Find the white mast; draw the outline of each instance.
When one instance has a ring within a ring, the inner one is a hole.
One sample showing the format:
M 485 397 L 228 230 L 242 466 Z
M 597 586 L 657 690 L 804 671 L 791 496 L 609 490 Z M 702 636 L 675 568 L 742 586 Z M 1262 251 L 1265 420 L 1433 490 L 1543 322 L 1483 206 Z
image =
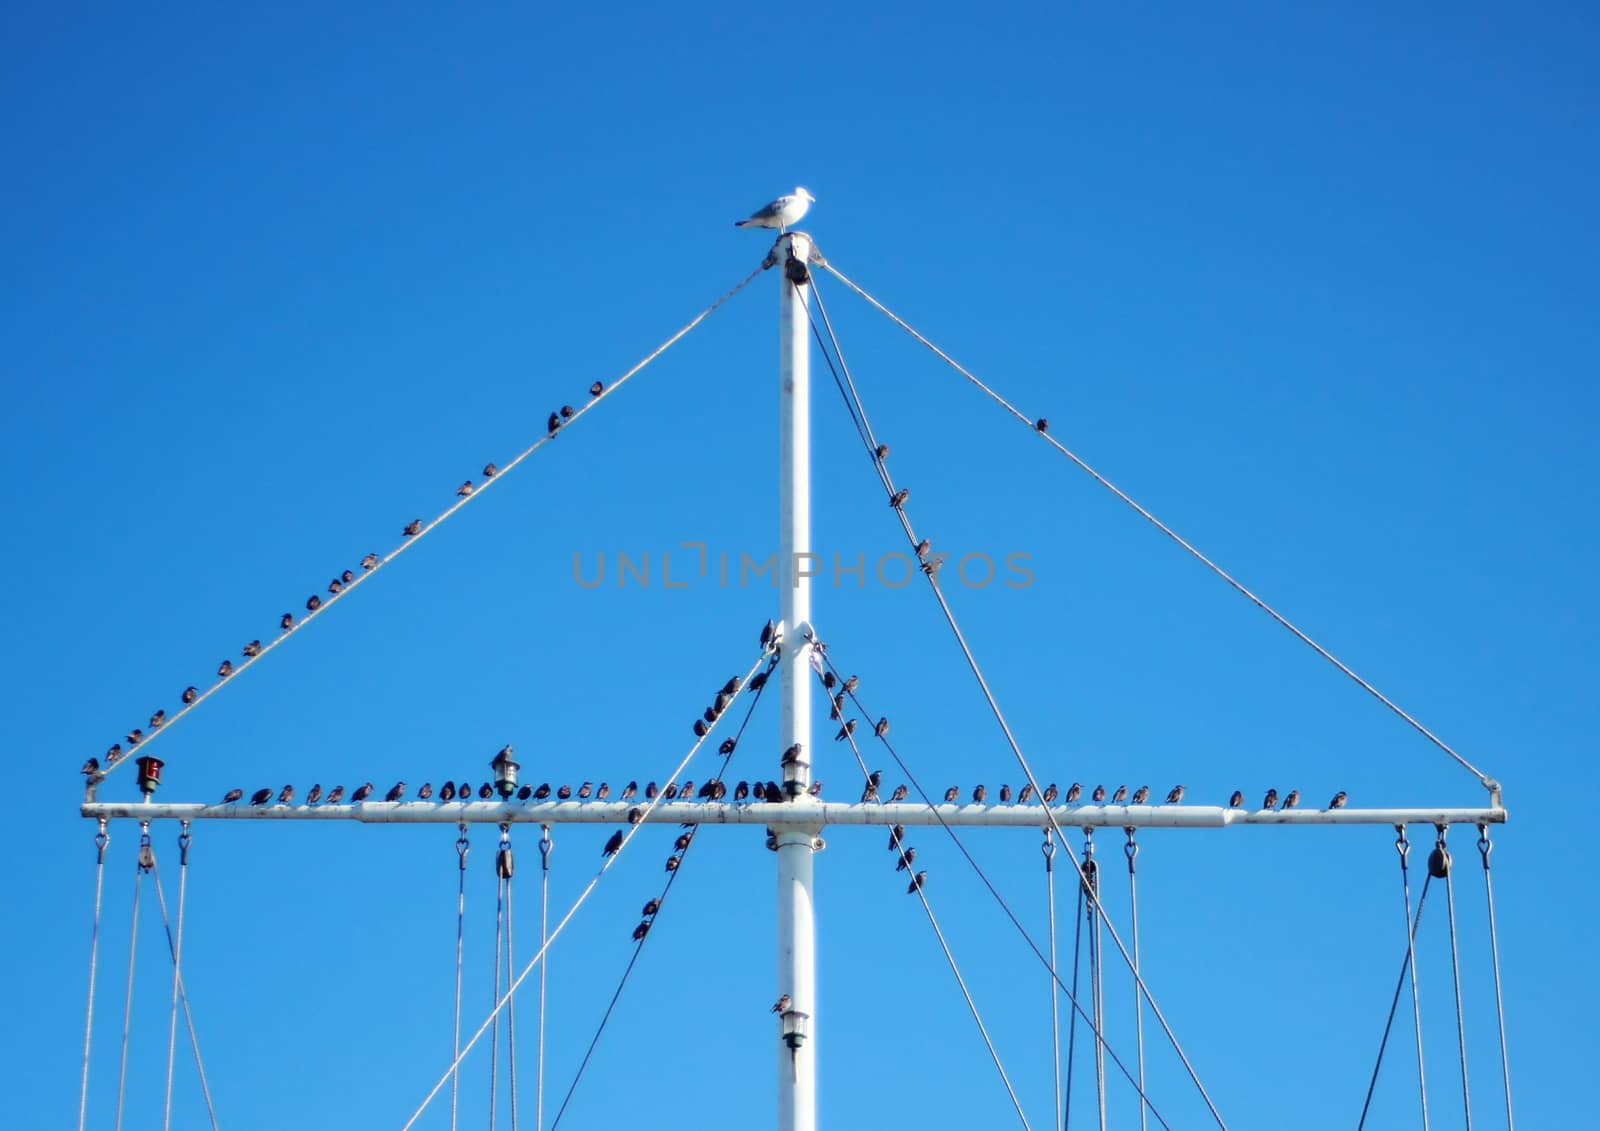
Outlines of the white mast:
M 779 357 L 780 376 L 779 497 L 780 523 L 777 572 L 781 593 L 781 660 L 777 671 L 781 686 L 780 752 L 799 747 L 799 765 L 785 767 L 784 779 L 793 794 L 788 805 L 821 808 L 807 793 L 812 755 L 809 575 L 814 567 L 810 537 L 809 259 L 811 243 L 806 235 L 793 232 L 780 237 L 776 251 L 783 270 L 780 282 Z M 777 873 L 777 997 L 789 996 L 793 1008 L 775 1027 L 777 1037 L 778 1131 L 815 1131 L 815 1048 L 809 1037 L 811 1016 L 816 1012 L 813 897 L 813 861 L 821 820 L 816 825 L 776 831 Z

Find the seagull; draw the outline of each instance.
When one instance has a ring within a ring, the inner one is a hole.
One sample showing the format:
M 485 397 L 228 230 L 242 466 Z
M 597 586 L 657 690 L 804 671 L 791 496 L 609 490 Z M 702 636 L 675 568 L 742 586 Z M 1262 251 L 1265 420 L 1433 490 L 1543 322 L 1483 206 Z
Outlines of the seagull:
M 234 788 L 229 790 L 223 797 L 223 804 L 233 804 L 238 802 L 242 797 L 242 790 L 238 788 Z
M 270 788 L 264 788 L 256 791 L 252 794 L 250 804 L 254 806 L 262 806 L 266 804 L 271 800 L 273 792 Z
M 793 193 L 781 196 L 755 212 L 747 219 L 735 222 L 736 227 L 753 227 L 779 230 L 781 234 L 801 219 L 807 212 L 815 197 L 803 187 L 797 186 Z
M 1347 800 L 1347 793 L 1341 790 L 1332 798 L 1328 806 L 1329 810 L 1342 808 L 1345 804 Z
M 1145 804 L 1148 800 L 1149 794 L 1149 786 L 1140 786 L 1133 795 L 1132 804 L 1139 805 Z
M 320 783 L 313 785 L 307 793 L 305 801 L 306 805 L 314 805 L 319 801 L 322 795 L 322 788 Z
M 915 893 L 924 886 L 927 876 L 926 870 L 919 872 L 913 877 L 907 890 L 907 894 Z
M 1277 803 L 1278 797 L 1278 793 L 1276 789 L 1269 789 L 1264 798 L 1262 804 L 1262 808 L 1266 810 L 1272 810 Z
M 363 802 L 372 794 L 374 787 L 372 782 L 368 781 L 354 791 L 351 796 L 352 803 L 358 803 Z
M 413 520 L 404 527 L 403 534 L 406 537 L 414 537 L 420 533 L 422 525 L 421 518 Z
M 1286 810 L 1294 807 L 1298 804 L 1299 798 L 1299 791 L 1296 789 L 1292 789 L 1284 800 L 1282 808 Z
M 1166 804 L 1181 804 L 1185 793 L 1185 786 L 1180 784 L 1174 787 L 1167 796 L 1166 800 Z
M 905 849 L 900 853 L 896 867 L 896 871 L 901 871 L 908 870 L 915 859 L 916 850 L 913 846 Z
M 279 793 L 277 800 L 279 804 L 287 805 L 292 803 L 295 792 L 294 787 L 292 785 L 285 785 Z
M 790 994 L 785 993 L 781 995 L 777 1001 L 771 1008 L 771 1012 L 781 1014 L 788 1012 L 791 1008 L 792 1004 L 792 999 Z
M 1243 796 L 1242 791 L 1236 790 L 1232 793 L 1229 803 L 1231 808 L 1237 808 L 1241 806 L 1243 801 Z
M 362 558 L 360 564 L 363 570 L 369 571 L 375 568 L 378 564 L 378 557 L 376 553 L 369 553 Z
M 343 800 L 346 788 L 342 785 L 336 785 L 327 795 L 326 803 L 330 805 L 339 804 Z
M 404 781 L 400 781 L 395 784 L 387 794 L 385 800 L 388 802 L 397 802 L 403 797 L 406 786 Z
M 191 685 L 186 688 L 182 694 L 182 701 L 185 705 L 192 704 L 198 696 L 198 691 L 195 686 Z
M 602 851 L 604 856 L 608 857 L 613 856 L 619 851 L 623 843 L 624 834 L 619 830 L 612 834 L 604 846 Z

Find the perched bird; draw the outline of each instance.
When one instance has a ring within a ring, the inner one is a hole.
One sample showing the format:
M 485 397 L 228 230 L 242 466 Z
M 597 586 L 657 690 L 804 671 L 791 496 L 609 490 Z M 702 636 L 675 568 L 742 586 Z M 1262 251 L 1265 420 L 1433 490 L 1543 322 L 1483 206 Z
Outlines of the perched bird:
M 909 488 L 901 488 L 892 495 L 889 505 L 893 508 L 899 509 L 908 501 L 909 495 Z
M 719 709 L 713 704 L 704 710 L 702 717 L 708 724 L 715 722 L 721 713 Z
M 486 464 L 483 470 L 483 474 L 485 478 L 492 478 L 497 474 L 498 470 L 496 463 L 491 462 Z
M 84 776 L 93 776 L 99 773 L 100 765 L 98 758 L 90 757 L 84 763 L 80 771 Z
M 905 829 L 903 825 L 898 825 L 892 826 L 888 847 L 889 851 L 898 851 Z
M 1036 430 L 1041 433 L 1048 431 L 1048 420 L 1045 418 L 1039 418 L 1035 424 Z
M 688 800 L 694 796 L 694 783 L 691 779 L 685 781 L 680 788 L 679 793 L 679 799 Z
M 715 796 L 718 783 L 716 779 L 712 778 L 707 780 L 702 786 L 698 795 L 699 799 L 704 800 L 712 800 Z
M 681 862 L 679 857 L 675 856 L 671 856 L 666 860 L 665 869 L 669 873 L 677 871 Z
M 344 586 L 344 582 L 339 577 L 335 577 L 329 582 L 328 591 L 331 595 L 338 595 L 342 590 Z
M 192 704 L 198 696 L 198 692 L 196 686 L 190 685 L 183 691 L 181 699 L 185 705 Z
M 776 627 L 774 621 L 769 618 L 760 633 L 760 646 L 764 649 L 770 645 L 774 638 Z
M 980 783 L 974 787 L 972 794 L 972 801 L 975 803 L 981 803 L 985 801 L 986 797 L 986 787 Z
M 915 893 L 924 886 L 927 876 L 926 870 L 918 872 L 912 879 L 907 889 L 907 894 Z
M 835 674 L 831 671 L 825 671 L 822 676 L 822 682 L 825 689 L 831 692 L 837 682 Z
M 637 825 L 642 821 L 644 813 L 642 809 L 638 807 L 632 807 L 627 814 L 627 819 L 630 825 Z
M 123 746 L 119 743 L 114 743 L 108 749 L 105 756 L 105 763 L 108 767 L 115 764 L 122 757 L 123 751 Z
M 719 753 L 724 756 L 731 755 L 737 747 L 737 738 L 730 737 L 723 740 L 719 747 Z
M 647 918 L 652 917 L 658 913 L 660 906 L 660 900 L 652 897 L 644 906 L 642 910 L 642 915 Z
M 378 564 L 378 557 L 376 553 L 368 553 L 362 558 L 360 563 L 361 567 L 364 571 L 369 571 L 375 568 Z
M 485 782 L 479 788 L 478 795 L 480 799 L 488 800 L 494 795 L 495 790 L 492 784 Z
M 1018 797 L 1018 804 L 1026 804 L 1030 802 L 1034 792 L 1034 785 L 1030 782 L 1021 787 Z
M 815 198 L 805 187 L 797 186 L 793 193 L 781 196 L 754 212 L 747 219 L 735 222 L 736 227 L 750 227 L 776 229 L 783 233 L 805 215 Z
M 547 433 L 552 436 L 558 432 L 562 425 L 562 419 L 558 412 L 551 412 L 547 419 Z
M 959 792 L 959 786 L 951 786 L 945 791 L 944 798 L 945 803 L 952 803 L 956 802 Z
M 708 733 L 709 729 L 707 723 L 702 719 L 696 719 L 692 728 L 694 735 L 698 738 L 704 738 Z
M 577 797 L 581 800 L 586 800 L 592 795 L 593 789 L 592 783 L 586 780 L 582 782 L 577 792 Z
M 910 866 L 915 860 L 916 850 L 913 846 L 905 849 L 900 853 L 896 867 L 896 871 L 908 870 Z
M 1185 793 L 1185 786 L 1181 784 L 1174 787 L 1169 793 L 1166 798 L 1166 804 L 1181 804 Z
M 340 579 L 344 585 L 348 585 L 352 583 L 355 575 L 352 570 L 347 569 L 342 572 Z
M 570 405 L 563 405 L 560 410 L 560 415 L 563 421 L 568 420 L 574 415 L 575 409 Z
M 151 730 L 157 729 L 165 723 L 166 713 L 164 709 L 159 709 L 151 715 L 148 724 Z
M 726 797 L 728 791 L 725 783 L 720 780 L 715 780 L 715 788 L 712 795 L 712 800 L 720 802 Z
M 802 744 L 795 743 L 786 749 L 781 757 L 780 762 L 783 765 L 797 764 L 801 760 Z
M 418 800 L 423 801 L 427 801 L 432 798 L 434 791 L 433 787 L 431 783 L 424 783 L 419 789 L 417 795 Z
M 720 690 L 721 694 L 732 695 L 737 693 L 742 687 L 742 678 L 736 674 L 727 680 Z
M 269 788 L 263 788 L 254 792 L 249 803 L 254 806 L 262 806 L 268 803 L 272 799 L 273 791 Z
M 1134 793 L 1132 799 L 1132 803 L 1136 805 L 1142 805 L 1148 802 L 1149 794 L 1149 786 L 1140 786 Z
M 226 678 L 232 674 L 233 666 L 230 660 L 224 660 L 218 667 L 217 673 L 219 677 Z
M 602 854 L 607 857 L 614 856 L 620 849 L 623 843 L 624 834 L 619 830 L 612 834 L 603 847 Z
M 261 641 L 258 639 L 250 642 L 242 648 L 242 655 L 247 658 L 252 658 L 261 654 Z
M 1104 785 L 1097 785 L 1090 796 L 1095 803 L 1103 803 L 1106 799 L 1107 793 Z
M 600 381 L 595 381 L 590 385 L 589 392 L 592 397 L 599 397 L 604 391 L 604 384 Z
M 1112 803 L 1120 804 L 1124 802 L 1128 795 L 1128 790 L 1125 784 L 1121 784 L 1116 789 L 1111 798 Z
M 835 741 L 843 741 L 849 739 L 853 734 L 856 728 L 857 720 L 851 719 L 846 721 L 839 731 L 835 736 Z
M 880 462 L 886 459 L 890 450 L 888 444 L 879 444 L 875 451 L 875 458 Z
M 814 779 L 808 788 L 808 794 L 813 797 L 818 796 L 822 793 L 824 783 L 822 779 Z
M 777 1001 L 771 1008 L 771 1012 L 781 1014 L 788 1012 L 791 1008 L 792 1004 L 792 999 L 790 994 L 785 993 L 781 995 Z
M 287 631 L 293 628 L 294 624 L 294 618 L 292 612 L 286 612 L 280 616 L 280 630 Z
M 312 786 L 308 792 L 305 799 L 305 804 L 310 805 L 314 805 L 321 799 L 322 793 L 322 788 L 319 782 Z
M 398 781 L 387 793 L 385 799 L 388 802 L 396 802 L 402 799 L 405 792 L 406 786 L 405 781 Z
M 1347 798 L 1347 793 L 1342 790 L 1335 794 L 1327 807 L 1330 810 L 1342 808 L 1346 804 Z
M 762 671 L 752 677 L 748 686 L 749 690 L 753 692 L 758 692 L 763 689 L 768 679 L 769 675 L 769 671 Z
M 674 782 L 669 782 L 664 788 L 662 792 L 662 799 L 669 801 L 674 799 L 678 793 L 678 785 Z
M 295 793 L 294 786 L 291 784 L 284 786 L 277 796 L 277 803 L 286 805 L 292 803 Z
M 1077 802 L 1082 793 L 1082 788 L 1080 783 L 1074 782 L 1068 789 L 1067 793 L 1064 800 L 1068 805 Z M 1046 803 L 1054 802 L 1054 798 L 1048 795 L 1055 790 L 1054 784 L 1047 790 Z
M 1263 810 L 1270 810 L 1274 808 L 1278 800 L 1278 791 L 1274 788 L 1267 791 L 1262 803 Z
M 238 788 L 233 788 L 226 792 L 222 800 L 223 804 L 233 804 L 238 802 L 242 797 L 242 790 Z
M 130 747 L 138 745 L 143 740 L 144 734 L 142 728 L 135 728 L 126 735 L 125 739 Z
M 680 853 L 686 850 L 689 846 L 693 838 L 693 832 L 691 828 L 691 831 L 682 834 L 675 840 L 675 851 Z
M 604 800 L 608 798 L 610 793 L 610 787 L 608 783 L 603 782 L 596 788 L 595 795 L 596 800 Z
M 339 804 L 343 800 L 345 793 L 345 787 L 342 785 L 337 785 L 327 794 L 326 803 L 330 805 Z
M 456 492 L 456 496 L 464 498 L 470 496 L 474 490 L 474 484 L 470 479 L 461 483 Z
M 645 788 L 645 796 L 647 800 L 654 799 L 657 795 L 658 791 L 655 781 L 650 781 Z
M 319 595 L 313 594 L 308 599 L 305 606 L 308 611 L 314 612 L 321 607 L 322 601 Z
M 764 798 L 766 803 L 781 803 L 784 799 L 783 791 L 777 783 L 769 780 L 764 786 Z M 816 792 L 820 792 L 821 782 L 814 783 Z
M 420 533 L 422 526 L 422 522 L 419 517 L 418 519 L 414 519 L 405 526 L 402 533 L 406 537 L 413 537 Z
M 373 783 L 368 781 L 354 791 L 351 796 L 351 802 L 356 803 L 363 802 L 370 797 L 374 789 Z
M 632 933 L 632 938 L 637 941 L 642 941 L 647 936 L 651 924 L 647 921 L 641 921 L 634 929 Z
M 450 802 L 454 800 L 456 795 L 455 784 L 451 781 L 446 781 L 440 788 L 439 794 L 441 802 Z
M 619 795 L 619 800 L 626 801 L 630 800 L 636 795 L 638 788 L 637 781 L 631 780 L 623 787 Z
M 1009 784 L 1002 784 L 1000 789 L 999 798 L 1001 804 L 1009 804 L 1012 799 L 1012 792 Z
M 519 801 L 527 801 L 532 797 L 533 789 L 532 785 L 523 784 L 517 791 L 516 796 Z
M 1235 790 L 1230 797 L 1229 804 L 1230 808 L 1237 808 L 1241 806 L 1243 802 L 1243 796 L 1242 791 Z
M 735 802 L 742 802 L 748 799 L 749 795 L 749 786 L 747 781 L 741 780 L 736 785 L 734 791 L 734 798 Z
M 882 717 L 875 726 L 875 736 L 881 738 L 887 734 L 889 729 L 889 722 L 887 717 Z
M 916 546 L 914 551 L 917 557 L 922 558 L 926 558 L 931 549 L 931 543 L 929 539 L 923 538 Z
M 548 798 L 551 793 L 551 786 L 547 783 L 541 783 L 534 791 L 533 796 L 534 800 L 542 801 Z
M 865 803 L 879 800 L 878 787 L 876 783 L 868 780 L 865 785 L 861 797 L 861 802 Z
M 904 801 L 908 795 L 908 788 L 904 783 L 900 783 L 891 794 L 890 801 L 892 803 Z
M 1285 810 L 1295 807 L 1298 803 L 1299 799 L 1299 791 L 1293 788 L 1284 799 L 1282 807 Z

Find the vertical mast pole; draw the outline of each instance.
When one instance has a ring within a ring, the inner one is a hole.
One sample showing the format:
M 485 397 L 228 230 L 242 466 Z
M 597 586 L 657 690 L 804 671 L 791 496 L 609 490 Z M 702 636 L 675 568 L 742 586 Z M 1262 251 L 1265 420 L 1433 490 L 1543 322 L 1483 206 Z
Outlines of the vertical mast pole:
M 779 577 L 782 633 L 779 669 L 781 696 L 781 751 L 799 744 L 801 764 L 791 805 L 817 805 L 806 791 L 814 749 L 812 741 L 810 611 L 809 576 L 814 569 L 810 537 L 809 267 L 810 239 L 799 232 L 781 236 L 776 250 L 781 264 L 779 338 L 780 394 Z M 815 1059 L 810 1022 L 816 1010 L 813 901 L 813 859 L 821 824 L 813 829 L 780 832 L 777 837 L 777 993 L 789 996 L 795 1016 L 783 1017 L 777 1049 L 778 1131 L 815 1131 Z M 800 1038 L 782 1035 L 799 1029 Z

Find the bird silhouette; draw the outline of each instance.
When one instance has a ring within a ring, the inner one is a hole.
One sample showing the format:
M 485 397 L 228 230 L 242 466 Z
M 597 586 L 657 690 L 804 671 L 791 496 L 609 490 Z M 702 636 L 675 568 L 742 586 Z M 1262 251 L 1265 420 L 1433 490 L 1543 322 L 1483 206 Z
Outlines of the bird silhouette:
M 915 553 L 918 558 L 926 558 L 931 549 L 931 543 L 929 539 L 925 538 L 916 544 Z
M 362 558 L 360 563 L 361 567 L 364 571 L 369 571 L 375 568 L 378 564 L 378 557 L 376 553 L 368 553 Z
M 875 458 L 880 462 L 886 459 L 890 450 L 888 444 L 879 444 L 875 450 Z
M 1262 804 L 1262 808 L 1266 810 L 1272 810 L 1278 801 L 1278 793 L 1276 789 L 1269 789 L 1265 795 Z
M 557 790 L 557 796 L 559 800 L 569 800 L 572 796 L 572 787 L 568 784 L 563 783 Z
M 1230 808 L 1237 808 L 1241 806 L 1243 802 L 1243 796 L 1242 791 L 1235 790 L 1230 797 L 1229 804 Z
M 123 751 L 123 746 L 119 743 L 114 743 L 108 749 L 105 756 L 105 763 L 107 767 L 115 764 L 122 757 Z
M 677 871 L 680 864 L 680 858 L 676 856 L 671 856 L 666 860 L 665 869 L 669 873 Z
M 336 785 L 328 794 L 326 800 L 326 804 L 332 805 L 341 803 L 345 794 L 345 787 L 342 785 Z
M 723 740 L 719 747 L 719 753 L 724 756 L 731 755 L 737 747 L 737 738 L 730 737 Z
M 958 797 L 959 791 L 959 786 L 951 786 L 945 791 L 944 798 L 945 803 L 955 803 Z
M 1347 801 L 1347 793 L 1344 791 L 1338 791 L 1330 801 L 1328 807 L 1329 810 L 1343 808 Z
M 709 729 L 707 723 L 702 719 L 696 719 L 692 728 L 694 735 L 698 738 L 704 738 L 708 733 Z
M 1185 793 L 1185 786 L 1180 784 L 1174 787 L 1169 793 L 1166 798 L 1166 804 L 1181 804 Z
M 1300 795 L 1298 789 L 1292 789 L 1284 799 L 1282 807 L 1285 810 L 1295 807 L 1298 803 Z
M 1148 800 L 1150 791 L 1148 786 L 1140 786 L 1134 793 L 1132 799 L 1132 803 L 1136 805 L 1144 805 Z
M 144 731 L 140 728 L 135 728 L 126 735 L 125 739 L 130 747 L 138 745 L 144 739 Z
M 901 871 L 908 870 L 910 866 L 915 860 L 916 850 L 914 847 L 908 847 L 901 852 L 896 866 L 896 871 Z
M 583 781 L 577 792 L 577 797 L 581 800 L 586 800 L 592 795 L 593 787 L 591 781 Z
M 440 800 L 447 803 L 453 801 L 456 795 L 456 789 L 453 781 L 446 781 L 441 787 L 439 792 Z
M 760 634 L 760 646 L 764 649 L 768 647 L 773 641 L 775 634 L 776 627 L 774 621 L 769 619 L 764 626 Z
M 182 694 L 182 701 L 185 705 L 192 704 L 198 696 L 198 691 L 195 686 L 191 685 L 186 688 Z
M 643 820 L 644 812 L 640 807 L 633 807 L 628 811 L 627 818 L 629 825 L 637 825 Z
M 293 784 L 284 786 L 278 795 L 277 802 L 284 805 L 292 803 L 295 793 Z
M 422 526 L 422 520 L 420 518 L 411 520 L 403 529 L 403 536 L 408 537 L 414 537 L 420 533 Z
M 650 781 L 645 788 L 645 796 L 647 800 L 656 798 L 658 791 L 655 781 Z
M 1048 429 L 1048 420 L 1045 418 L 1039 418 L 1035 424 L 1036 430 L 1041 433 L 1045 433 Z
M 890 802 L 893 803 L 904 801 L 908 795 L 908 787 L 903 783 L 897 785 L 890 798 Z
M 314 805 L 321 799 L 322 793 L 322 788 L 319 782 L 312 786 L 308 791 L 305 800 L 305 804 L 310 805 Z
M 822 675 L 822 682 L 825 689 L 831 693 L 837 682 L 837 678 L 834 672 L 830 671 L 825 671 Z
M 434 791 L 433 787 L 431 783 L 424 783 L 419 789 L 417 795 L 418 800 L 422 801 L 426 801 L 432 798 Z
M 474 483 L 470 480 L 465 481 L 457 488 L 456 495 L 463 498 L 468 497 L 473 494 L 474 488 Z
M 780 764 L 785 766 L 798 764 L 801 760 L 802 744 L 798 743 L 794 743 L 783 752 L 780 760 Z
M 605 800 L 609 797 L 610 791 L 610 787 L 607 782 L 603 782 L 596 788 L 595 795 L 596 800 Z
M 845 679 L 842 685 L 842 691 L 846 694 L 852 694 L 859 688 L 859 677 L 856 675 L 851 675 Z
M 516 796 L 519 801 L 527 801 L 532 797 L 533 789 L 531 785 L 523 784 L 517 791 Z
M 999 799 L 1002 804 L 1009 804 L 1012 799 L 1012 792 L 1009 784 L 1002 784 L 1000 788 Z
M 292 612 L 286 612 L 281 615 L 279 623 L 281 631 L 287 631 L 293 628 L 294 624 L 294 617 Z
M 882 738 L 888 733 L 889 727 L 889 721 L 886 717 L 882 717 L 876 725 L 874 732 L 876 737 Z
M 891 830 L 888 847 L 889 851 L 898 851 L 905 829 L 904 825 L 896 824 Z
M 694 796 L 694 783 L 691 779 L 685 781 L 680 788 L 679 793 L 679 798 L 687 801 Z
M 563 420 L 569 420 L 574 414 L 575 411 L 572 405 L 563 405 L 560 410 L 560 415 Z
M 265 805 L 272 799 L 273 791 L 269 788 L 264 788 L 258 790 L 253 793 L 250 801 L 251 806 L 261 806 Z
M 693 838 L 693 830 L 680 834 L 675 843 L 675 851 L 681 853 L 688 848 Z
M 230 660 L 222 661 L 217 670 L 218 677 L 226 678 L 232 674 L 233 666 Z
M 620 829 L 612 834 L 605 844 L 602 851 L 603 856 L 608 857 L 614 856 L 620 849 L 623 843 L 624 835 Z
M 1124 802 L 1128 795 L 1128 790 L 1125 784 L 1118 786 L 1111 798 L 1112 803 L 1120 804 Z
M 878 790 L 878 786 L 869 780 L 868 780 L 865 785 L 860 799 L 862 803 L 879 800 Z
M 363 802 L 369 798 L 373 792 L 374 788 L 373 783 L 368 781 L 354 791 L 351 796 L 352 803 L 358 803 Z
M 704 800 L 711 800 L 715 796 L 717 784 L 716 778 L 706 780 L 702 786 L 698 795 L 699 799 Z
M 781 995 L 771 1008 L 771 1012 L 781 1014 L 788 1012 L 791 1008 L 792 1004 L 792 999 L 790 994 L 785 993 Z
M 353 582 L 355 576 L 352 570 L 345 569 L 340 576 L 342 583 L 347 586 Z
M 766 803 L 776 804 L 784 802 L 784 794 L 777 782 L 769 780 L 764 787 L 764 799 Z M 815 783 L 817 793 L 820 793 L 820 782 Z
M 542 801 L 548 798 L 551 793 L 551 786 L 547 783 L 542 783 L 533 791 L 533 800 Z
M 385 799 L 388 802 L 396 802 L 402 799 L 405 792 L 406 786 L 405 781 L 398 781 L 387 793 Z
M 485 478 L 493 478 L 498 473 L 498 469 L 496 463 L 490 462 L 483 469 L 483 474 Z
M 592 397 L 599 397 L 604 391 L 604 384 L 600 381 L 595 381 L 590 385 L 589 392 Z
M 252 658 L 261 654 L 261 641 L 258 639 L 250 642 L 242 648 L 242 655 L 247 658 Z
M 761 671 L 751 678 L 748 688 L 751 692 L 760 692 L 764 687 L 768 681 L 769 675 L 769 671 Z
M 314 612 L 320 608 L 322 604 L 321 595 L 313 594 L 308 599 L 305 606 L 308 611 Z
M 1034 785 L 1030 782 L 1021 787 L 1018 797 L 1018 804 L 1028 804 L 1032 797 L 1034 792 Z
M 906 503 L 909 497 L 909 488 L 901 488 L 892 495 L 889 504 L 892 508 L 899 509 Z
M 242 790 L 238 788 L 234 788 L 227 791 L 223 798 L 223 804 L 233 804 L 238 802 L 242 797 Z
M 332 595 L 336 596 L 341 592 L 345 584 L 340 578 L 336 577 L 330 581 L 328 588 L 328 592 Z
M 912 879 L 907 889 L 907 894 L 911 894 L 916 892 L 924 886 L 927 878 L 926 870 L 918 872 Z
M 981 803 L 985 801 L 986 797 L 986 787 L 980 783 L 974 787 L 972 794 L 972 801 L 975 803 Z
M 735 802 L 744 802 L 749 796 L 749 786 L 747 781 L 741 780 L 736 785 L 734 791 L 734 798 Z
M 646 902 L 642 910 L 642 915 L 647 918 L 655 916 L 658 912 L 660 907 L 660 900 L 656 898 L 652 898 Z
M 494 786 L 486 782 L 479 786 L 478 795 L 480 799 L 486 800 L 492 797 L 495 792 Z
M 839 731 L 835 736 L 835 741 L 843 741 L 849 739 L 853 734 L 856 728 L 857 720 L 851 719 L 845 722 Z
M 632 938 L 636 941 L 640 941 L 644 940 L 650 929 L 650 923 L 647 921 L 641 921 L 634 929 L 632 933 Z
M 675 799 L 678 793 L 678 785 L 674 782 L 669 782 L 664 788 L 662 792 L 662 799 L 669 801 Z
M 100 764 L 97 758 L 91 757 L 86 760 L 81 768 L 80 772 L 87 777 L 94 777 L 98 775 L 100 770 Z
M 1065 803 L 1070 804 L 1077 802 L 1082 793 L 1082 788 L 1080 783 L 1074 782 L 1068 789 L 1065 798 Z M 1048 795 L 1054 791 L 1054 784 L 1048 789 L 1045 800 L 1047 804 L 1054 801 L 1054 797 Z
M 1097 785 L 1090 796 L 1095 803 L 1103 803 L 1107 795 L 1104 785 Z
M 637 793 L 638 789 L 638 785 L 635 780 L 631 780 L 621 789 L 618 800 L 625 801 L 631 800 Z
M 808 788 L 808 794 L 814 797 L 818 796 L 822 793 L 824 782 L 820 779 L 815 779 Z
M 148 725 L 152 731 L 162 726 L 166 719 L 166 713 L 164 709 L 159 709 L 151 715 Z

